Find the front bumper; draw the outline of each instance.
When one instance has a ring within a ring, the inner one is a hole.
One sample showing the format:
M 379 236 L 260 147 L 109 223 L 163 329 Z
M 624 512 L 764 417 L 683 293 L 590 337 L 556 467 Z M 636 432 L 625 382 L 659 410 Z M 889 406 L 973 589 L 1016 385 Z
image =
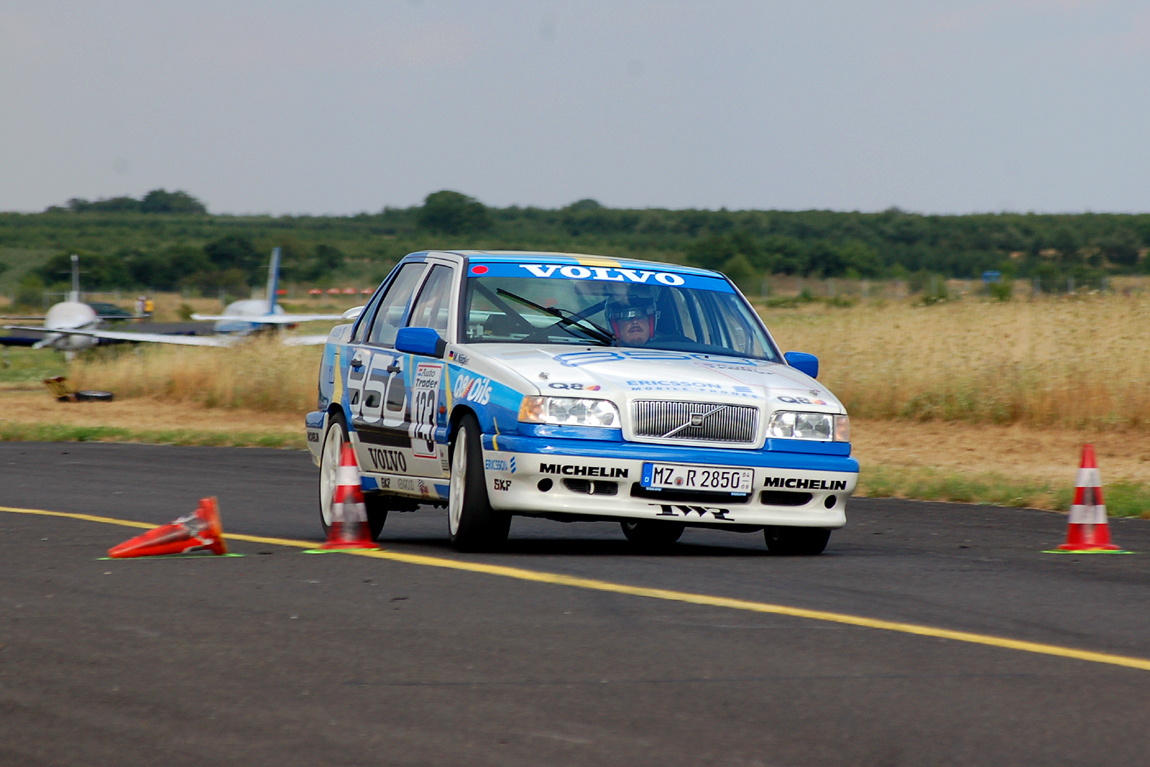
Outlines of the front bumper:
M 489 499 L 494 508 L 520 514 L 632 519 L 659 519 L 707 525 L 791 526 L 837 528 L 845 524 L 845 505 L 857 485 L 858 463 L 847 455 L 711 449 L 567 439 L 543 439 L 513 435 L 484 436 L 484 465 Z M 648 490 L 640 484 L 645 462 L 751 468 L 755 472 L 751 491 L 743 497 L 725 493 L 689 493 Z

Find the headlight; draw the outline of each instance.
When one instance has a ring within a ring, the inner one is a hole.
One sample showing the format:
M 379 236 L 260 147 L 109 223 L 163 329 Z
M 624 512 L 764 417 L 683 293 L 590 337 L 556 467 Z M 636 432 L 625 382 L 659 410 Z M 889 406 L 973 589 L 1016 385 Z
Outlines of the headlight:
M 530 396 L 523 399 L 519 413 L 519 421 L 530 423 L 609 427 L 619 427 L 620 421 L 618 410 L 612 402 L 600 399 L 586 399 Z
M 849 416 L 843 415 L 787 411 L 776 411 L 771 417 L 767 427 L 768 437 L 827 441 L 850 442 Z

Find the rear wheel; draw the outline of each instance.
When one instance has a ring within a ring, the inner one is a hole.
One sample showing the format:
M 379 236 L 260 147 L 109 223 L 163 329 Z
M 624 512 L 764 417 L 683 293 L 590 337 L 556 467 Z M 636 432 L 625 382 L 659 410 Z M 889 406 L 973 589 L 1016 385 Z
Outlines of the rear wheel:
M 479 423 L 473 414 L 466 414 L 459 424 L 451 448 L 451 461 L 448 512 L 449 531 L 452 544 L 459 550 L 479 550 L 496 546 L 506 540 L 509 531 L 511 515 L 491 508 L 487 493 L 482 458 Z
M 670 546 L 679 540 L 685 529 L 684 525 L 679 523 L 644 520 L 623 520 L 620 524 L 625 537 L 633 543 L 641 547 L 650 548 L 657 548 Z
M 826 529 L 818 528 L 788 527 L 765 527 L 764 534 L 766 544 L 771 554 L 795 556 L 809 556 L 821 554 L 828 543 L 831 531 Z
M 332 504 L 337 482 L 338 468 L 343 444 L 347 441 L 348 435 L 344 417 L 339 413 L 334 413 L 329 418 L 320 453 L 319 499 L 320 522 L 325 536 L 327 536 L 332 523 Z

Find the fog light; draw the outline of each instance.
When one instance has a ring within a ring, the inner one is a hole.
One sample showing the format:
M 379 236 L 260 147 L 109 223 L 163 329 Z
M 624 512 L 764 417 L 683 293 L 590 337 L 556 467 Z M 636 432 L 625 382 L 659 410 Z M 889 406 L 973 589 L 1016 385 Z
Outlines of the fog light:
M 837 502 L 837 497 L 834 495 L 830 495 L 825 499 L 824 504 L 827 509 L 833 509 Z
M 544 492 L 548 492 L 552 488 L 553 484 L 552 479 L 548 478 L 543 478 L 538 482 L 537 487 L 539 491 Z

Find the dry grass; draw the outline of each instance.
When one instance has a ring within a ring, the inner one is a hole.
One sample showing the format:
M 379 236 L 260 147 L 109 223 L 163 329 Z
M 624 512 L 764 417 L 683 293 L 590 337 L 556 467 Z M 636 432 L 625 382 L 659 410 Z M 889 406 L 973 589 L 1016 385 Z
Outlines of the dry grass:
M 111 390 L 120 399 L 146 399 L 171 403 L 192 404 L 207 408 L 241 409 L 269 413 L 302 414 L 315 407 L 318 370 L 322 347 L 285 347 L 274 336 L 244 342 L 230 348 L 200 348 L 142 345 L 134 349 L 112 348 L 74 362 L 69 372 L 74 388 Z
M 846 309 L 817 304 L 791 309 L 763 309 L 763 315 L 782 348 L 806 351 L 820 356 L 820 376 L 854 416 L 871 419 L 899 418 L 1045 426 L 1146 428 L 1150 423 L 1150 297 L 1111 295 L 993 303 L 972 298 L 931 306 L 897 303 L 860 304 Z

